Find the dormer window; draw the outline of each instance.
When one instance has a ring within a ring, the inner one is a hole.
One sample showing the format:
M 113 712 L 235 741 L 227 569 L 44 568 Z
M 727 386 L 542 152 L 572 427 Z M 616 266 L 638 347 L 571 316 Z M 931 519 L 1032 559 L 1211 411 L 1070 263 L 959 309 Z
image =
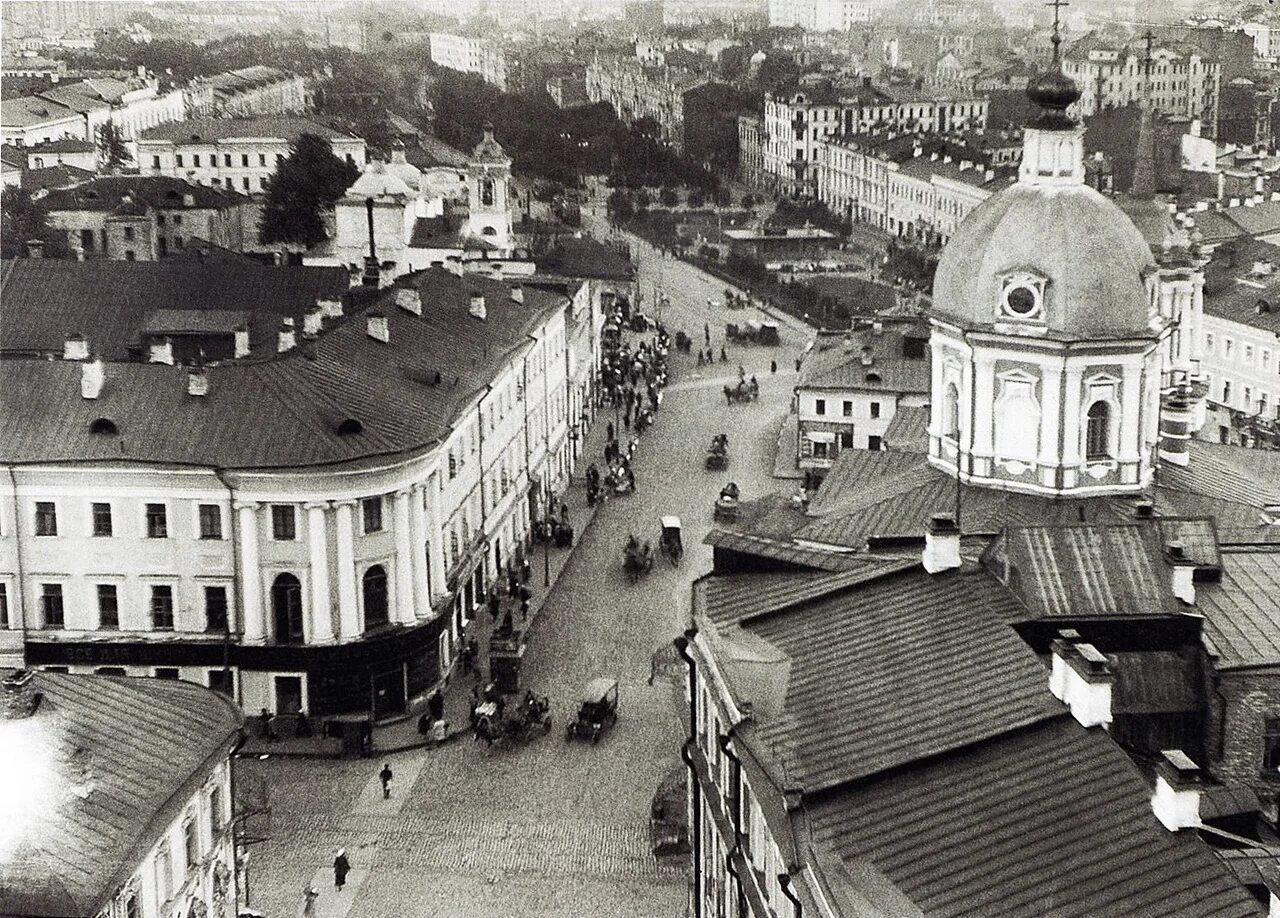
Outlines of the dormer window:
M 118 435 L 118 427 L 113 421 L 107 418 L 98 418 L 90 423 L 89 428 L 90 434 L 103 435 Z

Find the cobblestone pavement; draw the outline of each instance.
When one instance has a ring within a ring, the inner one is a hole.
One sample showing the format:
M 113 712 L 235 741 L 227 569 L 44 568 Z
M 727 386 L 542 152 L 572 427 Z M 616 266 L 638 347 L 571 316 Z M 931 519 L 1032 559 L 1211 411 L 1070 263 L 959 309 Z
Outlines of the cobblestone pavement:
M 634 463 L 638 492 L 608 501 L 580 536 L 531 629 L 523 682 L 552 699 L 553 730 L 523 746 L 489 748 L 466 737 L 439 748 L 413 750 L 372 760 L 337 762 L 281 758 L 240 760 L 237 780 L 265 782 L 271 800 L 270 839 L 253 847 L 249 876 L 252 905 L 272 918 L 298 915 L 302 890 L 309 882 L 319 888 L 318 918 L 429 916 L 637 916 L 665 918 L 686 912 L 688 874 L 684 861 L 660 865 L 650 853 L 648 817 L 651 798 L 666 772 L 680 766 L 679 686 L 663 677 L 648 685 L 653 654 L 687 626 L 690 581 L 710 569 L 711 550 L 701 542 L 711 527 L 714 498 L 725 481 L 735 479 L 748 499 L 771 489 L 777 430 L 795 382 L 793 360 L 808 335 L 788 324 L 782 348 L 730 348 L 730 362 L 700 369 L 685 355 L 673 355 L 675 375 L 653 429 L 645 433 Z M 660 274 L 671 305 L 664 320 L 672 332 L 681 327 L 699 342 L 704 321 L 719 327 L 749 316 L 706 308 L 706 300 L 724 286 L 669 258 Z M 596 746 L 563 738 L 583 682 L 596 675 L 615 676 L 621 683 L 619 722 Z M 621 550 L 630 532 L 657 545 L 661 516 L 673 514 L 683 518 L 685 557 L 677 568 L 660 556 L 653 572 L 633 587 L 623 575 Z M 761 381 L 760 401 L 726 408 L 719 387 L 737 376 L 738 363 Z M 704 446 L 721 430 L 730 433 L 731 468 L 726 474 L 703 471 Z M 334 890 L 330 866 L 338 847 L 345 847 L 354 869 L 345 891 Z M 393 767 L 392 798 L 383 801 L 376 775 L 385 759 Z M 655 256 L 636 245 L 646 277 Z M 768 371 L 771 357 L 780 363 L 776 376 Z

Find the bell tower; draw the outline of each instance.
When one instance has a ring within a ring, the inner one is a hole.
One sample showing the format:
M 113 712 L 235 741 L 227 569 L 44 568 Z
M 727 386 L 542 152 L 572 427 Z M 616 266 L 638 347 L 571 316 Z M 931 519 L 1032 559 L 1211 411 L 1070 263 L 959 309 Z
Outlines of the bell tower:
M 493 123 L 485 122 L 483 140 L 475 147 L 468 168 L 468 187 L 469 215 L 463 235 L 484 243 L 503 253 L 509 253 L 512 247 L 512 221 L 510 201 L 511 160 L 494 138 Z

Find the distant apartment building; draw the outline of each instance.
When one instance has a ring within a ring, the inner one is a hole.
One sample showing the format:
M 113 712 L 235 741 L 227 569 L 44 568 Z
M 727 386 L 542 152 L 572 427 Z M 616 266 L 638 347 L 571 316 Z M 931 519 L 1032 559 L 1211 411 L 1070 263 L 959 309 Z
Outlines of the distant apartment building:
M 1166 115 L 1199 119 L 1203 124 L 1206 137 L 1216 133 L 1222 65 L 1192 45 L 1172 42 L 1155 44 L 1152 48 L 1148 89 L 1145 46 L 1136 41 L 1130 44 L 1116 43 L 1091 34 L 1073 44 L 1065 54 L 1062 64 L 1063 72 L 1076 82 L 1081 91 L 1081 99 L 1071 107 L 1070 114 L 1076 117 L 1088 117 L 1102 110 L 1141 102 L 1147 93 L 1153 109 Z
M 592 102 L 605 102 L 611 105 L 623 123 L 632 124 L 646 117 L 655 121 L 660 129 L 660 139 L 678 150 L 683 150 L 685 141 L 685 94 L 709 80 L 699 72 L 668 66 L 647 66 L 635 58 L 597 56 L 586 70 L 587 93 Z
M 198 92 L 188 91 L 188 102 L 198 106 L 188 113 L 190 117 L 213 115 L 224 117 L 244 117 L 260 115 L 304 113 L 307 109 L 306 82 L 302 76 L 263 65 L 257 65 L 217 75 L 198 82 L 208 89 Z
M 773 27 L 786 28 L 798 27 L 808 31 L 824 32 L 833 31 L 847 31 L 856 24 L 870 22 L 875 4 L 870 0 L 768 0 L 769 25 Z
M 247 194 L 263 192 L 279 161 L 289 155 L 291 146 L 306 132 L 329 140 L 336 156 L 363 168 L 366 161 L 366 141 L 301 116 L 275 116 L 271 117 L 201 119 L 159 127 L 146 132 L 138 143 L 138 166 L 142 174 L 181 178 L 196 184 L 224 188 Z
M 56 102 L 78 112 L 85 122 L 85 138 L 95 142 L 103 125 L 109 122 L 116 126 L 125 140 L 133 140 L 146 129 L 158 125 L 182 120 L 186 115 L 185 97 L 181 89 L 161 90 L 157 79 L 144 77 L 126 81 L 112 78 L 92 78 L 73 83 L 61 84 L 38 94 L 42 98 Z
M 1242 77 L 1233 79 L 1221 87 L 1218 120 L 1217 139 L 1222 143 L 1250 147 L 1257 145 L 1270 148 L 1273 136 L 1273 120 L 1276 110 L 1276 98 L 1274 92 L 1260 86 L 1252 80 Z
M 476 74 L 486 82 L 503 91 L 507 90 L 507 69 L 503 48 L 487 39 L 448 33 L 432 32 L 430 37 L 431 61 L 439 66 L 460 72 Z
M 780 94 L 769 93 L 765 95 L 763 168 L 767 183 L 784 193 L 800 197 L 816 196 L 820 152 L 825 143 L 843 136 L 870 131 L 876 128 L 892 128 L 937 133 L 986 127 L 987 100 L 979 98 L 960 98 L 941 95 L 893 93 L 870 86 L 868 80 L 854 90 L 841 92 L 831 88 Z

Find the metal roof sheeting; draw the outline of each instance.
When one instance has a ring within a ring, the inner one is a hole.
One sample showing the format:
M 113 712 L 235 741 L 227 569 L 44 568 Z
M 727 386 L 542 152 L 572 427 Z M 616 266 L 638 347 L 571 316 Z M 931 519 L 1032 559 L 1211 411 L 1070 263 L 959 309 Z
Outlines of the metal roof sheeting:
M 1204 634 L 1210 651 L 1217 656 L 1217 669 L 1279 664 L 1280 660 L 1280 544 L 1253 549 L 1229 548 L 1222 552 L 1222 573 L 1220 583 L 1197 583 L 1196 610 L 1205 617 Z

